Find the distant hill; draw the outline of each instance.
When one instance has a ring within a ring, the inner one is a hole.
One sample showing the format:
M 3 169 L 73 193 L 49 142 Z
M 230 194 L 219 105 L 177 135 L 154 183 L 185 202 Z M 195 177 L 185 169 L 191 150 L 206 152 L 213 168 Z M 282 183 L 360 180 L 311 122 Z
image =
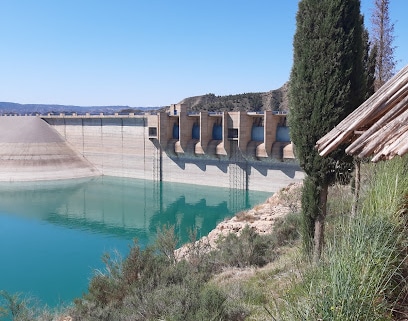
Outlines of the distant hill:
M 279 89 L 258 93 L 249 93 L 221 96 L 216 96 L 213 94 L 209 94 L 191 97 L 183 99 L 180 103 L 187 104 L 187 111 L 262 111 L 266 110 L 279 111 L 288 111 L 288 84 L 286 83 Z
M 58 114 L 63 112 L 68 114 L 71 113 L 85 114 L 86 113 L 94 114 L 105 113 L 103 114 L 126 113 L 132 112 L 136 113 L 143 113 L 147 111 L 157 109 L 161 107 L 140 107 L 118 106 L 94 106 L 86 107 L 66 105 L 58 105 L 36 104 L 21 104 L 9 102 L 0 102 L 0 115 L 9 114 L 13 114 L 26 115 L 45 114 L 49 113 Z
M 213 93 L 183 99 L 180 103 L 186 104 L 188 111 L 261 111 L 267 110 L 276 111 L 288 111 L 288 82 L 280 88 L 266 92 L 237 94 L 224 96 L 217 96 Z M 97 114 L 101 113 L 108 114 L 120 113 L 127 114 L 130 112 L 137 114 L 143 113 L 147 111 L 167 109 L 169 107 L 140 107 L 118 106 L 95 106 L 87 107 L 67 105 L 28 104 L 21 104 L 9 102 L 0 102 L 0 115 L 9 114 L 29 115 L 53 113 L 58 114 L 63 112 L 67 114 L 73 113 L 82 114 L 88 113 L 93 114 Z

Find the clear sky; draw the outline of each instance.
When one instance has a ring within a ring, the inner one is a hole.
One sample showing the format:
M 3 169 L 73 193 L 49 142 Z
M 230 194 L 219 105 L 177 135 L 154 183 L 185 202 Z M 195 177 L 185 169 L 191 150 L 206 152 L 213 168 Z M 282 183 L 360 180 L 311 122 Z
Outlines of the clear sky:
M 292 45 L 296 24 L 297 0 L 73 0 L 0 0 L 0 49 L 0 101 L 27 103 L 59 104 L 89 106 L 97 105 L 162 106 L 178 102 L 187 97 L 209 93 L 220 95 L 267 91 L 281 87 L 289 78 L 292 62 Z M 408 20 L 405 15 L 408 11 L 408 0 L 391 0 L 390 9 L 391 20 L 395 23 L 395 56 L 398 61 L 398 70 L 408 63 Z M 362 0 L 362 12 L 369 23 L 373 0 Z

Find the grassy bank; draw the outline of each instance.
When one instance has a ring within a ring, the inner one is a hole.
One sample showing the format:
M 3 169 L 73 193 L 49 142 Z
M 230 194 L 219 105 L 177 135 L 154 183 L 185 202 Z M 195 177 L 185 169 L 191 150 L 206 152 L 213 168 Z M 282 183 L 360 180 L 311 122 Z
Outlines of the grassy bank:
M 376 165 L 368 165 L 365 185 L 358 215 L 354 219 L 344 212 L 341 204 L 336 204 L 338 195 L 343 198 L 346 193 L 331 195 L 331 220 L 322 263 L 317 266 L 308 265 L 299 269 L 281 296 L 273 302 L 271 309 L 278 320 L 390 320 L 397 319 L 404 315 L 406 303 L 407 286 L 406 282 L 407 270 L 406 262 L 407 256 L 406 250 L 408 238 L 406 227 L 406 219 L 408 187 L 408 167 L 406 159 L 397 159 Z

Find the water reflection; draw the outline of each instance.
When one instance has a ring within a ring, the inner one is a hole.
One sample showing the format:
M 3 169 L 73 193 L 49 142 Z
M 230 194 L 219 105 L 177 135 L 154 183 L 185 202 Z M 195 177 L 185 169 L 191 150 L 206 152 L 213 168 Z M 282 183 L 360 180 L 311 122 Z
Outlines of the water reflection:
M 2 256 L 0 267 L 0 290 L 4 289 L 10 292 L 29 292 L 52 306 L 62 302 L 67 302 L 80 295 L 85 290 L 93 269 L 101 267 L 100 257 L 106 251 L 117 249 L 125 255 L 133 238 L 137 238 L 142 246 L 152 243 L 156 236 L 157 228 L 167 225 L 175 226 L 175 230 L 182 242 L 188 241 L 188 231 L 196 227 L 200 236 L 205 235 L 227 216 L 231 216 L 238 211 L 264 201 L 268 197 L 268 193 L 238 191 L 219 188 L 155 182 L 142 180 L 106 177 L 92 179 L 48 182 L 0 183 L 0 252 Z
M 173 225 L 183 241 L 186 241 L 188 230 L 196 227 L 202 235 L 206 234 L 220 221 L 238 211 L 263 201 L 269 195 L 265 193 L 250 193 L 243 191 L 231 191 L 227 189 L 179 184 L 162 183 L 142 180 L 107 177 L 102 177 L 95 179 L 66 181 L 0 184 L 0 212 L 31 218 L 38 219 L 69 228 L 86 230 L 107 235 L 114 235 L 129 239 L 137 238 L 144 244 L 148 243 L 155 235 L 158 227 Z M 237 193 L 242 194 L 239 199 Z

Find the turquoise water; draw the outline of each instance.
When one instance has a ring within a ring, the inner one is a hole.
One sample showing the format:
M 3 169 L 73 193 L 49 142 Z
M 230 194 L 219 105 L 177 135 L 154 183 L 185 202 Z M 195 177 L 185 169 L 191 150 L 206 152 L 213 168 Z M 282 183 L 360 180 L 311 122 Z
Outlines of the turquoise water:
M 153 182 L 149 181 L 108 177 L 101 177 L 96 179 L 24 183 L 0 183 L 0 290 L 5 290 L 11 293 L 23 293 L 31 296 L 50 306 L 69 303 L 85 291 L 94 270 L 103 268 L 101 257 L 105 252 L 117 251 L 125 256 L 135 237 L 142 246 L 153 243 L 158 228 L 165 226 L 173 226 L 182 243 L 188 241 L 188 231 L 193 228 L 197 229 L 199 236 L 207 235 L 219 222 L 239 211 L 265 201 L 271 193 L 243 191 L 183 184 Z

